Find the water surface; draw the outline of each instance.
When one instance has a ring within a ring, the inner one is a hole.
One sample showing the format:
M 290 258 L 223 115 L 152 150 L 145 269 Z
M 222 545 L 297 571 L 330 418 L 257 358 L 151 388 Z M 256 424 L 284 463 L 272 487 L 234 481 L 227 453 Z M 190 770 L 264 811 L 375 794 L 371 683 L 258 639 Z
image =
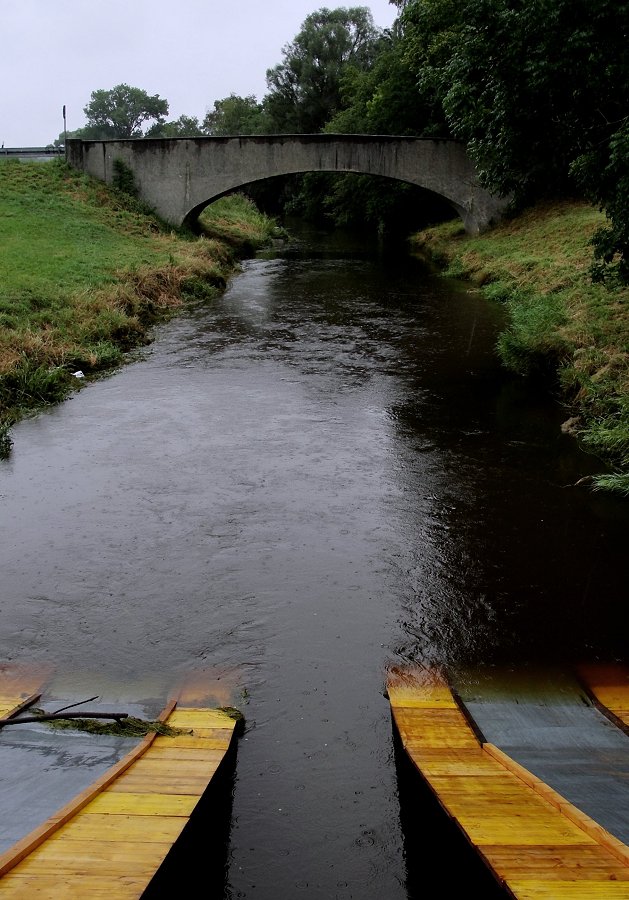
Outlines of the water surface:
M 395 900 L 423 895 L 418 869 L 434 867 L 438 812 L 420 792 L 414 801 L 425 829 L 423 844 L 408 823 L 406 777 L 396 759 L 384 682 L 387 665 L 442 665 L 463 680 L 478 666 L 538 667 L 622 656 L 627 626 L 625 567 L 626 505 L 572 486 L 598 467 L 559 427 L 568 412 L 502 372 L 492 351 L 503 314 L 473 290 L 430 276 L 419 262 L 311 234 L 248 262 L 220 300 L 192 308 L 158 331 L 155 342 L 116 375 L 90 385 L 61 406 L 17 426 L 12 457 L 0 464 L 1 541 L 0 658 L 51 663 L 81 696 L 125 697 L 156 713 L 174 681 L 201 667 L 221 676 L 228 697 L 248 717 L 236 765 L 225 896 L 277 900 L 294 897 Z M 477 876 L 461 862 L 464 884 Z

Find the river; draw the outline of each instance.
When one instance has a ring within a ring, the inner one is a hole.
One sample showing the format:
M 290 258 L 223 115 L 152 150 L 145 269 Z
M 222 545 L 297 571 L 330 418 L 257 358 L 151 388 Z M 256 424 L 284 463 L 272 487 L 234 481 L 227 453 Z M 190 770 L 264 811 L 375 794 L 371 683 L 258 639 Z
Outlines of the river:
M 221 676 L 228 699 L 246 714 L 233 782 L 224 894 L 225 898 L 401 900 L 422 896 L 421 879 L 438 870 L 439 813 L 399 767 L 384 688 L 387 666 L 410 663 L 444 667 L 464 684 L 479 670 L 513 671 L 623 657 L 627 633 L 626 504 L 573 485 L 598 467 L 559 426 L 568 415 L 556 402 L 501 371 L 493 350 L 504 313 L 471 288 L 433 276 L 419 260 L 333 235 L 299 232 L 287 243 L 248 261 L 220 299 L 192 307 L 156 331 L 154 342 L 114 375 L 92 383 L 62 404 L 16 426 L 12 456 L 0 463 L 0 500 L 3 518 L 0 659 L 52 664 L 70 693 L 128 699 L 156 712 L 175 681 L 198 668 Z M 464 885 L 485 883 L 458 844 L 454 859 Z

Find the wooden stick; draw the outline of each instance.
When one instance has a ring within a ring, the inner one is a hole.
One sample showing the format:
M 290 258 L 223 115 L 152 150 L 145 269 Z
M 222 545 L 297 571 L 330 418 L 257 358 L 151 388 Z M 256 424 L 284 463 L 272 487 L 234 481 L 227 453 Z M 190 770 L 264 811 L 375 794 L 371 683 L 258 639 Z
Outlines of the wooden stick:
M 19 718 L 4 718 L 0 719 L 0 727 L 19 724 L 29 723 L 33 723 L 58 719 L 83 718 L 106 719 L 112 719 L 118 722 L 128 717 L 127 713 L 80 712 L 79 712 L 57 713 L 44 714 L 36 716 L 27 716 Z

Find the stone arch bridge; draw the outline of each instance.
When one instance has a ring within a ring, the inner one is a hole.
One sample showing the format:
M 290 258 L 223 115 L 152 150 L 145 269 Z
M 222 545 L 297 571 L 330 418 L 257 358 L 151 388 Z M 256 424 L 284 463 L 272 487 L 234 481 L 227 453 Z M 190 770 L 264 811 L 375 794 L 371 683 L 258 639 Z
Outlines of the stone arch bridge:
M 507 201 L 490 194 L 480 185 L 475 168 L 461 144 L 454 141 L 388 136 L 315 134 L 311 135 L 285 135 L 89 141 L 72 139 L 67 142 L 67 159 L 71 165 L 111 184 L 115 160 L 120 160 L 133 174 L 139 195 L 164 220 L 174 225 L 193 224 L 203 208 L 220 197 L 251 183 L 275 176 L 316 171 L 370 174 L 399 180 L 419 186 L 445 199 L 459 215 L 468 233 L 479 233 L 500 217 Z

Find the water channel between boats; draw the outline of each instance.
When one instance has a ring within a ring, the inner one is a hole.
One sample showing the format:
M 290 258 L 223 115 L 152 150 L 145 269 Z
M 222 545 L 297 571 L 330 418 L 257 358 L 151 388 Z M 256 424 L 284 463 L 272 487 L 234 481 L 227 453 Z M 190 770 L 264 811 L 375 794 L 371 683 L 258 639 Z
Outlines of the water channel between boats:
M 241 708 L 247 720 L 234 775 L 224 897 L 276 900 L 296 897 L 395 900 L 423 896 L 421 881 L 440 869 L 438 811 L 399 768 L 384 685 L 386 667 L 410 662 L 444 667 L 464 687 L 483 674 L 568 669 L 580 662 L 622 658 L 627 630 L 626 504 L 572 485 L 601 466 L 559 428 L 568 414 L 557 403 L 501 370 L 493 348 L 504 314 L 472 288 L 433 276 L 419 260 L 333 235 L 303 233 L 247 262 L 221 299 L 190 308 L 156 332 L 155 341 L 115 375 L 91 384 L 63 404 L 15 427 L 13 454 L 0 464 L 2 599 L 1 659 L 50 663 L 63 675 L 62 696 L 100 694 L 157 712 L 173 682 L 200 667 L 223 679 L 226 700 Z M 462 883 L 471 884 L 478 873 L 458 845 Z

